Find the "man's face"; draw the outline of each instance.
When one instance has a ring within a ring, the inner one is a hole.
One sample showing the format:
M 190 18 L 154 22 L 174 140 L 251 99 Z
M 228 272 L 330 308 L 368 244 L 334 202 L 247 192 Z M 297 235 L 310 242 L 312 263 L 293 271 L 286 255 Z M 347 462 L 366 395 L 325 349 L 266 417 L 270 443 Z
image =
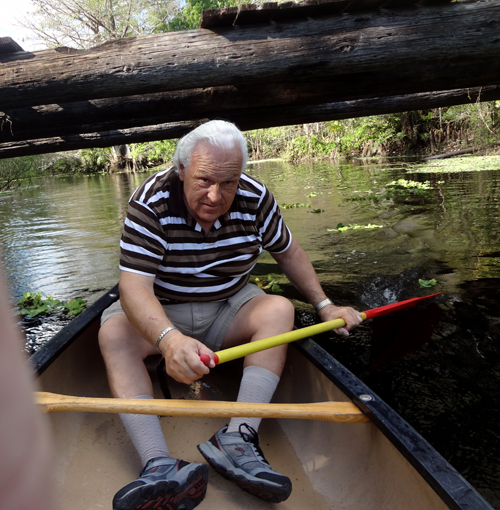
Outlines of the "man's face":
M 184 183 L 184 198 L 189 211 L 204 230 L 209 230 L 217 219 L 228 211 L 236 194 L 241 171 L 242 155 L 239 147 L 227 150 L 214 147 L 205 142 L 199 142 L 192 153 L 189 167 L 179 167 L 179 177 Z

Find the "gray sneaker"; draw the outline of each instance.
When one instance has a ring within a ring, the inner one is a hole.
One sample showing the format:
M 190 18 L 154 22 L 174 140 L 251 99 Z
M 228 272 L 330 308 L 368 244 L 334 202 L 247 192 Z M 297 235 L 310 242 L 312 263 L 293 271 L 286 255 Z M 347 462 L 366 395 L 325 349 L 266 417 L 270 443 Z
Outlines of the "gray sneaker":
M 251 427 L 246 424 L 241 424 L 238 432 L 226 433 L 227 426 L 219 430 L 210 440 L 198 445 L 198 449 L 211 466 L 226 478 L 235 482 L 240 487 L 266 501 L 276 503 L 286 500 L 291 493 L 292 485 L 288 477 L 274 471 L 264 457 L 259 445 L 258 433 Z
M 197 506 L 204 498 L 206 493 L 208 477 L 208 466 L 204 464 L 189 463 L 182 460 L 164 457 L 151 459 L 141 472 L 139 479 L 128 484 L 116 493 L 113 500 L 113 510 L 138 510 L 146 508 L 154 508 L 158 510 L 190 510 Z

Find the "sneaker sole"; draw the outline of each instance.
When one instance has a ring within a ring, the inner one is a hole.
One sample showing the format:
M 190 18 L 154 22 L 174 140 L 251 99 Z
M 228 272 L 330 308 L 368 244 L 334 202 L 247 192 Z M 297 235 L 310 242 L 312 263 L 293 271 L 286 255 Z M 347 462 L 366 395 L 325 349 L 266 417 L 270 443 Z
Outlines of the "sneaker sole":
M 279 503 L 286 500 L 290 496 L 292 488 L 291 482 L 281 486 L 275 485 L 271 485 L 264 480 L 253 477 L 252 481 L 247 478 L 249 475 L 242 470 L 228 463 L 225 457 L 217 448 L 210 444 L 205 443 L 198 445 L 199 451 L 211 466 L 220 474 L 226 478 L 234 482 L 242 489 L 254 495 L 267 502 L 275 503 Z M 238 474 L 239 471 L 245 474 Z
M 144 510 L 148 509 L 161 510 L 191 510 L 197 506 L 204 498 L 206 494 L 208 478 L 208 467 L 205 465 L 199 465 L 188 474 L 186 482 L 181 485 L 176 480 L 166 481 L 159 481 L 154 484 L 150 484 L 139 487 L 134 491 L 130 493 L 115 506 L 113 506 L 113 510 Z

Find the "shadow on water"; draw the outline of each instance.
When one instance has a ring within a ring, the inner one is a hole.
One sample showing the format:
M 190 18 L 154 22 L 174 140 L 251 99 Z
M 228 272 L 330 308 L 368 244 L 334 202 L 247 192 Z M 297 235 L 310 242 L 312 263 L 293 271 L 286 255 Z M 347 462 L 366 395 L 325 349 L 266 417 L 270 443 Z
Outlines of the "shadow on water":
M 317 337 L 321 344 L 364 381 L 408 421 L 484 495 L 494 507 L 500 510 L 500 440 L 497 433 L 500 413 L 500 170 L 492 171 L 431 174 L 409 173 L 407 163 L 394 161 L 369 164 L 332 165 L 326 163 L 294 166 L 274 161 L 250 166 L 250 173 L 265 182 L 275 195 L 287 226 L 308 253 L 326 293 L 336 302 L 363 310 L 440 291 L 442 295 L 430 303 L 364 323 L 346 339 L 331 333 Z M 0 197 L 0 242 L 12 294 L 16 299 L 25 291 L 39 291 L 65 300 L 79 296 L 92 300 L 116 283 L 118 276 L 118 246 L 129 195 L 148 174 L 47 179 L 36 188 Z M 287 297 L 294 301 L 303 326 L 316 320 L 311 307 L 283 276 L 271 256 L 264 254 L 255 274 L 276 276 Z M 33 350 L 61 326 L 57 320 L 31 325 L 27 332 L 28 349 Z M 400 193 L 390 193 L 392 181 L 402 178 L 431 186 L 418 194 L 401 188 Z M 436 280 L 433 288 L 421 288 L 419 280 Z M 339 232 L 338 225 L 350 227 Z

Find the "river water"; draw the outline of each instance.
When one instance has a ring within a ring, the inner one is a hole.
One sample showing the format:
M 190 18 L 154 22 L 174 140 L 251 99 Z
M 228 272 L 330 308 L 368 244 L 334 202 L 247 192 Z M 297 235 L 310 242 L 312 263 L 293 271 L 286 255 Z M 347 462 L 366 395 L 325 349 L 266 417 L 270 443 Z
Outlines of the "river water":
M 323 334 L 317 340 L 362 379 L 431 442 L 495 507 L 500 509 L 500 325 L 500 170 L 432 174 L 410 173 L 411 165 L 399 161 L 334 165 L 328 163 L 294 166 L 278 161 L 250 164 L 249 172 L 266 183 L 275 195 L 289 229 L 308 252 L 326 292 L 337 303 L 366 309 L 417 296 L 443 292 L 430 304 L 362 324 L 348 339 Z M 0 196 L 0 240 L 4 266 L 13 300 L 29 290 L 63 299 L 82 297 L 92 302 L 118 281 L 118 245 L 129 196 L 149 173 L 45 178 L 26 190 Z M 265 254 L 256 272 L 263 282 L 272 273 L 288 297 L 294 300 L 304 325 L 314 320 L 311 310 L 286 280 L 270 256 Z M 60 321 L 33 322 L 26 331 L 26 348 L 30 353 L 61 327 Z M 400 193 L 387 198 L 388 183 L 401 178 L 429 184 L 430 188 L 415 195 L 402 188 Z M 418 279 L 438 282 L 434 287 L 422 288 Z M 339 225 L 352 228 L 338 232 Z

